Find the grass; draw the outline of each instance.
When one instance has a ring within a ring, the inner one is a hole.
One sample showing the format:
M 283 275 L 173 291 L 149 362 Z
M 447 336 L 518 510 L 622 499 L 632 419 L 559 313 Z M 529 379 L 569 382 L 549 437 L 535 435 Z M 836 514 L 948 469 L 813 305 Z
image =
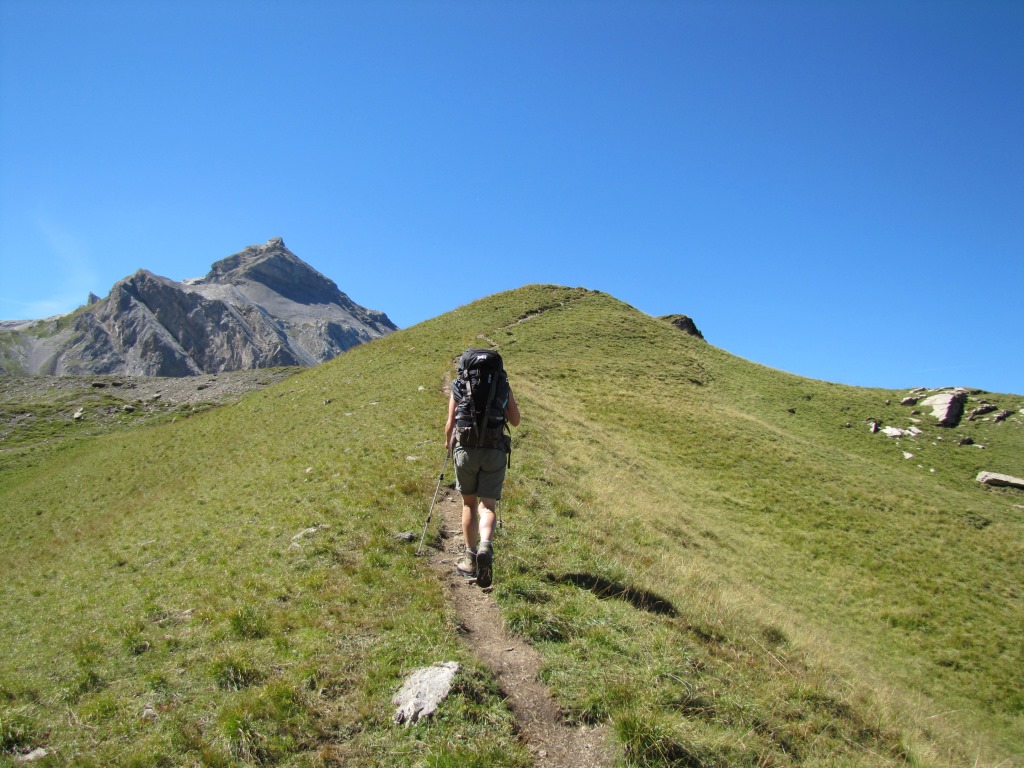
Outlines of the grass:
M 899 404 L 903 391 L 865 390 L 803 379 L 739 360 L 607 296 L 579 289 L 533 286 L 482 300 L 355 350 L 233 404 L 161 423 L 42 443 L 25 438 L 0 458 L 0 558 L 7 574 L 0 589 L 0 762 L 40 745 L 51 753 L 43 765 L 529 765 L 500 691 L 458 638 L 455 619 L 431 570 L 392 534 L 420 530 L 443 456 L 444 380 L 464 347 L 495 344 L 504 355 L 523 414 L 502 510 L 495 593 L 509 628 L 531 640 L 544 654 L 544 676 L 571 721 L 612 724 L 624 765 L 1019 765 L 1023 749 L 1021 492 L 988 490 L 973 481 L 979 469 L 1024 474 L 1021 416 L 940 430 Z M 464 663 L 453 695 L 433 719 L 407 729 L 391 724 L 390 699 L 407 670 L 444 659 Z M 867 432 L 869 417 L 902 427 L 919 417 L 923 436 L 897 441 Z M 1024 397 L 976 393 L 1016 413 Z M 956 444 L 967 435 L 986 449 Z

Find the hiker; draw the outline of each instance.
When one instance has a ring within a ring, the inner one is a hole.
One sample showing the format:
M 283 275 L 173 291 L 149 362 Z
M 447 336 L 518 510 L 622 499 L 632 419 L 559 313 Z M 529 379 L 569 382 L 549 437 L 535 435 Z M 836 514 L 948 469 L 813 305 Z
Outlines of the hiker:
M 519 426 L 520 413 L 504 371 L 500 355 L 492 350 L 469 349 L 460 357 L 458 375 L 452 382 L 445 432 L 446 446 L 454 458 L 457 487 L 463 498 L 462 525 L 466 552 L 456 566 L 458 573 L 469 578 L 475 577 L 477 585 L 486 588 L 492 583 L 493 548 L 492 543 L 496 517 L 496 504 L 500 497 L 511 448 L 510 436 L 506 435 L 507 425 Z

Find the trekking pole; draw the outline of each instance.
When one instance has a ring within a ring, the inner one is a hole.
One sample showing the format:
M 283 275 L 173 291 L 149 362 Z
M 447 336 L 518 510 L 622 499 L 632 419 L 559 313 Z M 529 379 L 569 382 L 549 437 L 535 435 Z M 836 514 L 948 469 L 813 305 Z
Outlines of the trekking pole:
M 446 451 L 445 458 L 432 501 L 423 529 L 418 547 L 415 554 L 417 556 L 421 555 L 426 532 L 431 520 L 433 511 L 439 491 L 446 469 L 448 461 L 451 455 L 450 451 Z

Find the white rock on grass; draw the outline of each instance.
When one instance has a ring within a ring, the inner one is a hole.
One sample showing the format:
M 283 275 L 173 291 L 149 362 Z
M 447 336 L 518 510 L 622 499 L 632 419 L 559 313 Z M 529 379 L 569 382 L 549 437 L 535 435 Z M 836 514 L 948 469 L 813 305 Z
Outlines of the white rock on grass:
M 906 429 L 896 428 L 898 427 L 887 426 L 881 430 L 885 435 L 891 438 L 897 438 L 906 436 L 915 437 L 922 434 L 922 430 L 915 426 L 912 426 Z
M 1024 489 L 1024 479 L 1019 478 L 1004 474 L 984 471 L 979 473 L 976 479 L 979 482 L 990 486 L 1009 487 Z
M 46 750 L 42 748 L 37 748 L 27 754 L 18 756 L 14 758 L 14 763 L 19 765 L 31 763 L 42 759 L 48 756 L 48 754 Z
M 441 662 L 434 665 L 413 670 L 408 676 L 399 692 L 394 696 L 392 703 L 398 707 L 393 719 L 397 723 L 405 723 L 406 728 L 413 723 L 434 713 L 439 705 L 447 696 L 460 665 L 456 662 Z

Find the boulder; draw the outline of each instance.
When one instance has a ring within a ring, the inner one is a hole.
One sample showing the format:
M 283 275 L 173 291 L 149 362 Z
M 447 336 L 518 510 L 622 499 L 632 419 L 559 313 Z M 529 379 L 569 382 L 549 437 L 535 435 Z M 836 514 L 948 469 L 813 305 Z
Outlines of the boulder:
M 942 392 L 932 395 L 921 402 L 922 406 L 932 408 L 932 414 L 938 421 L 938 425 L 944 427 L 954 427 L 958 425 L 963 414 L 967 395 L 963 389 L 957 389 L 952 391 Z
M 704 340 L 703 336 L 691 318 L 685 315 L 675 314 L 660 317 L 660 319 L 665 320 L 683 332 L 700 339 Z
M 439 705 L 447 696 L 460 665 L 456 662 L 441 662 L 431 666 L 417 669 L 409 674 L 399 692 L 394 696 L 392 703 L 398 707 L 393 718 L 394 722 L 409 725 L 434 713 Z
M 983 471 L 976 478 L 978 482 L 986 485 L 1000 487 L 1011 487 L 1020 489 L 1024 489 L 1024 479 L 1014 477 L 1009 475 L 991 472 Z

